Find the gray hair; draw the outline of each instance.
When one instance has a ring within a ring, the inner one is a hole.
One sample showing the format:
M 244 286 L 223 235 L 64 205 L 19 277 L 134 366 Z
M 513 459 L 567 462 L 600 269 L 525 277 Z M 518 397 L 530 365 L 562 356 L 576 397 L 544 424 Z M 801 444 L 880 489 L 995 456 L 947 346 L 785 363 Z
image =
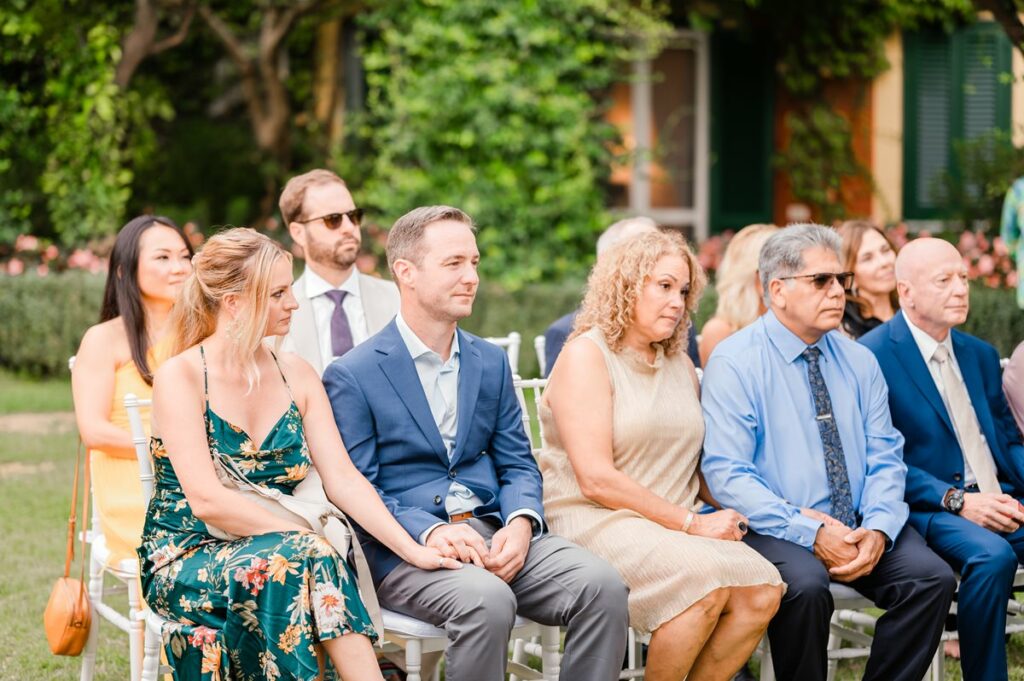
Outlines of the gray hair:
M 612 247 L 624 240 L 643 233 L 658 230 L 658 224 L 651 218 L 644 216 L 637 216 L 617 221 L 604 230 L 598 239 L 596 246 L 598 256 Z
M 762 285 L 765 305 L 770 308 L 770 294 L 769 285 L 772 280 L 796 274 L 806 266 L 802 255 L 807 249 L 820 248 L 833 251 L 839 260 L 842 243 L 838 234 L 831 228 L 815 224 L 794 224 L 780 230 L 769 238 L 763 245 L 760 251 L 758 265 L 760 278 Z
M 476 232 L 476 227 L 471 217 L 463 211 L 454 207 L 442 205 L 415 208 L 399 218 L 389 231 L 386 249 L 387 262 L 393 278 L 395 278 L 394 265 L 397 260 L 402 259 L 418 264 L 422 264 L 422 250 L 421 246 L 425 230 L 429 225 L 443 221 L 456 221 L 467 225 L 472 231 Z

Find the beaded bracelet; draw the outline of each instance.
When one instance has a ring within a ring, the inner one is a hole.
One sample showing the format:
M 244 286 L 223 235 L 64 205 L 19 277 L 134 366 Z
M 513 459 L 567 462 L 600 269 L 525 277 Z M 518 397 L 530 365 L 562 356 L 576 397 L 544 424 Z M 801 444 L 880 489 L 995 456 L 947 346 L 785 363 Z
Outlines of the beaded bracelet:
M 681 532 L 687 533 L 693 521 L 695 515 L 692 511 L 688 511 L 688 514 L 681 527 Z

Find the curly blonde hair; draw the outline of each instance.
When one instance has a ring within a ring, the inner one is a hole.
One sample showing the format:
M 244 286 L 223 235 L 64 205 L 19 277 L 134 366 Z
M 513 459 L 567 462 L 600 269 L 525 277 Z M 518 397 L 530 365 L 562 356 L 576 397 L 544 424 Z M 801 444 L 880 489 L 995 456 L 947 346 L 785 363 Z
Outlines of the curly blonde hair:
M 657 343 L 663 347 L 666 356 L 671 356 L 686 348 L 689 316 L 695 311 L 706 283 L 706 276 L 696 257 L 680 234 L 667 231 L 656 231 L 635 237 L 615 246 L 600 257 L 588 278 L 587 290 L 580 310 L 576 317 L 570 340 L 595 327 L 602 332 L 610 349 L 617 352 L 622 349 L 625 333 L 633 323 L 637 302 L 659 259 L 665 256 L 680 256 L 686 261 L 689 272 L 689 291 L 685 297 L 685 314 L 671 337 Z

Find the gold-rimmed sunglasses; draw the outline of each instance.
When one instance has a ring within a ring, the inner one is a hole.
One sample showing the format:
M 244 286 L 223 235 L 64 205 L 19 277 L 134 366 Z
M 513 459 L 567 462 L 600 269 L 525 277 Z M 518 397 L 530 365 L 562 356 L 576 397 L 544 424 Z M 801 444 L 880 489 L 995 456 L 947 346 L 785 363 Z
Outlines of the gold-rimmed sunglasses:
M 345 217 L 347 217 L 354 227 L 359 227 L 363 218 L 364 212 L 362 208 L 355 208 L 345 212 L 327 214 L 306 220 L 295 220 L 301 224 L 305 224 L 319 220 L 323 220 L 326 227 L 331 231 L 339 229 L 342 225 Z

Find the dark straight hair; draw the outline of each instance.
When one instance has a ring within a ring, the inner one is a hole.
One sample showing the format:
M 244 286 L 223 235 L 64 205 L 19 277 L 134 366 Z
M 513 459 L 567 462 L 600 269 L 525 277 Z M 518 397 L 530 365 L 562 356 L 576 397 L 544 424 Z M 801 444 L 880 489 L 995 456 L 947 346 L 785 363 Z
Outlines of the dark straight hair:
M 142 294 L 138 284 L 138 266 L 141 236 L 149 228 L 159 225 L 169 227 L 178 232 L 191 257 L 194 251 L 186 234 L 172 219 L 162 216 L 142 215 L 132 219 L 119 230 L 111 255 L 100 316 L 100 323 L 120 316 L 124 324 L 133 361 L 140 375 L 148 385 L 152 385 L 153 374 L 148 364 L 149 339 L 146 329 L 145 309 L 142 304 Z

